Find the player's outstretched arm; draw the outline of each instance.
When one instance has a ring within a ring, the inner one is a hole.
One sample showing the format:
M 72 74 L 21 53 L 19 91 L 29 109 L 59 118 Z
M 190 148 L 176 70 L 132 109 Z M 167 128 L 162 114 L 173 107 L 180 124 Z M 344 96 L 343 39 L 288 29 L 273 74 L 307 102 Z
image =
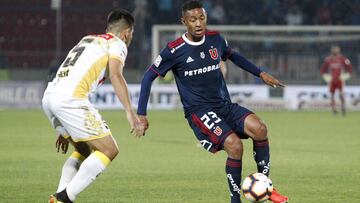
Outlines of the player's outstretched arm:
M 141 123 L 137 116 L 134 112 L 130 101 L 129 93 L 126 81 L 123 75 L 123 69 L 124 65 L 117 59 L 110 58 L 109 63 L 109 76 L 112 84 L 114 88 L 116 94 L 122 104 L 126 113 L 127 120 L 128 120 L 131 127 L 131 131 L 129 132 L 134 133 L 135 137 L 140 137 L 144 134 L 145 130 L 143 125 Z
M 260 77 L 264 82 L 266 84 L 272 87 L 284 87 L 285 85 L 277 79 L 273 77 L 267 73 L 263 71 L 254 64 L 239 53 L 234 51 L 231 51 L 231 53 L 229 57 L 228 58 L 235 64 L 246 71 L 251 73 L 256 76 Z
M 264 81 L 264 83 L 270 86 L 275 88 L 278 87 L 285 87 L 285 86 L 282 82 L 277 79 L 273 77 L 269 74 L 265 72 L 261 72 L 260 74 L 260 78 Z
M 139 101 L 138 106 L 137 113 L 142 124 L 144 125 L 145 129 L 146 130 L 149 126 L 149 124 L 146 116 L 147 112 L 147 106 L 150 95 L 152 83 L 158 75 L 158 74 L 153 71 L 151 66 L 144 74 L 141 84 L 141 87 Z
M 231 53 L 229 57 L 227 58 L 229 59 L 235 64 L 239 67 L 243 69 L 248 72 L 249 72 L 258 77 L 260 77 L 260 73 L 262 72 L 260 68 L 259 68 L 254 64 L 239 53 L 235 51 L 231 50 Z

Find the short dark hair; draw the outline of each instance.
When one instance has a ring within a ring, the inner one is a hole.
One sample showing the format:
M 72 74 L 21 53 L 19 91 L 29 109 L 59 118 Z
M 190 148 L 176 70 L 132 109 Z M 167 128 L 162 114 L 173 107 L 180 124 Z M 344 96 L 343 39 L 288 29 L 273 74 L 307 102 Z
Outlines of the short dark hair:
M 185 2 L 182 6 L 182 13 L 187 12 L 185 11 L 191 10 L 197 8 L 203 8 L 203 4 L 200 1 L 196 0 L 189 0 Z
M 132 14 L 128 11 L 124 9 L 117 9 L 119 10 L 114 10 L 110 12 L 107 18 L 107 26 L 108 26 L 114 23 L 119 21 L 120 20 L 124 20 L 128 26 L 132 27 L 134 25 L 135 21 L 135 20 Z

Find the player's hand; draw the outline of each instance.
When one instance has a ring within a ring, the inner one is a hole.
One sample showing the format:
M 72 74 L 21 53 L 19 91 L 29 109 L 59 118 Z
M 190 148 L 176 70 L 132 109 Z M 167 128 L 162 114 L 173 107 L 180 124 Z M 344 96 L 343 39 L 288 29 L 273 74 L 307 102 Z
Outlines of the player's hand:
M 331 75 L 326 73 L 322 75 L 323 79 L 326 83 L 329 83 L 332 79 Z
M 350 77 L 350 73 L 346 72 L 347 73 L 341 73 L 340 78 L 341 81 L 347 81 Z
M 269 73 L 263 72 L 260 73 L 260 77 L 264 82 L 264 83 L 274 88 L 279 87 L 285 87 L 285 86 L 282 82 L 268 74 Z
M 69 140 L 65 138 L 61 135 L 59 135 L 56 141 L 56 144 L 57 152 L 59 152 L 61 148 L 62 153 L 65 154 L 67 153 L 68 148 L 69 144 Z
M 149 123 L 147 117 L 143 115 L 138 115 L 140 121 L 140 123 L 141 121 L 144 126 L 146 131 L 149 127 Z
M 135 136 L 139 138 L 145 135 L 146 127 L 144 123 L 139 120 L 135 122 L 134 136 Z
M 140 121 L 136 114 L 132 111 L 126 113 L 128 121 L 129 121 L 131 128 L 130 133 L 136 137 L 142 137 L 145 133 L 145 128 L 144 126 Z

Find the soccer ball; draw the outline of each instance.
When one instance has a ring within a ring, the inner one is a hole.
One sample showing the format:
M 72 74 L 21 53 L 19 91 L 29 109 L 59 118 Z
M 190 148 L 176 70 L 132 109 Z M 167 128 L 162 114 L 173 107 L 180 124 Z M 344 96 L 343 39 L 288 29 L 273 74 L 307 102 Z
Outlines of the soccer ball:
M 265 175 L 261 173 L 254 173 L 252 174 L 251 174 L 245 178 L 242 184 L 242 188 L 243 194 L 247 200 L 249 200 L 252 202 L 263 202 L 269 199 L 270 196 L 273 190 L 273 188 L 272 181 Z

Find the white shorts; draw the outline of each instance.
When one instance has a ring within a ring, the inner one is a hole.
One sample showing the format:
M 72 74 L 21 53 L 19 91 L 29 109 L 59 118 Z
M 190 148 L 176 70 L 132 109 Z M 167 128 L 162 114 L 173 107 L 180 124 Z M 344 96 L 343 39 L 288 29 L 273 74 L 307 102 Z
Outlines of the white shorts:
M 42 102 L 43 109 L 56 131 L 60 134 L 64 135 L 64 137 L 69 136 L 76 142 L 92 140 L 101 138 L 111 134 L 111 132 L 107 125 L 99 113 L 90 102 L 86 99 L 80 99 L 65 97 L 61 95 L 54 93 L 45 93 Z

